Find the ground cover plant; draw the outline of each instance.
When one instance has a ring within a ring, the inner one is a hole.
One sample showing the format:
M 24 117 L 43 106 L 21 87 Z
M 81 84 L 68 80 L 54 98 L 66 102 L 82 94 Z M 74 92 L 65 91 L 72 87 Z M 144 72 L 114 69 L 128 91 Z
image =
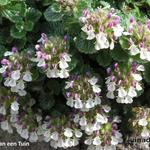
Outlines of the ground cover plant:
M 150 134 L 150 66 L 150 0 L 108 0 L 104 1 L 100 0 L 37 0 L 33 1 L 27 0 L 0 0 L 0 105 L 0 126 L 2 130 L 12 133 L 17 132 L 22 138 L 31 142 L 35 142 L 42 141 L 49 142 L 52 147 L 56 148 L 67 148 L 76 146 L 82 142 L 87 145 L 89 150 L 114 149 L 120 144 L 125 142 L 128 136 L 148 138 Z

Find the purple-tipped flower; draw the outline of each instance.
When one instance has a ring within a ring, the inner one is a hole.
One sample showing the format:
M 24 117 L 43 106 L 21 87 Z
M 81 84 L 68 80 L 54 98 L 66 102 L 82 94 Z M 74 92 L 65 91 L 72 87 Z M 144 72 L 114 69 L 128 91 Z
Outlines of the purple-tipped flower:
M 67 42 L 68 40 L 68 36 L 66 34 L 64 37 L 64 41 Z
M 9 61 L 10 60 L 4 59 L 2 59 L 1 64 L 4 65 L 8 65 Z
M 114 66 L 115 69 L 118 69 L 118 63 L 115 63 Z
M 130 23 L 133 23 L 135 20 L 133 16 L 130 18 Z
M 12 51 L 13 53 L 17 53 L 18 51 L 19 50 L 15 47 L 12 47 Z
M 114 74 L 111 78 L 111 81 L 115 81 L 115 77 Z
M 36 46 L 35 44 L 35 49 L 38 50 L 40 50 L 40 45 L 38 43 Z
M 112 72 L 111 68 L 109 68 L 111 67 L 107 68 L 107 74 L 109 74 L 109 76 Z
M 69 98 L 71 94 L 70 92 L 66 92 L 66 96 Z

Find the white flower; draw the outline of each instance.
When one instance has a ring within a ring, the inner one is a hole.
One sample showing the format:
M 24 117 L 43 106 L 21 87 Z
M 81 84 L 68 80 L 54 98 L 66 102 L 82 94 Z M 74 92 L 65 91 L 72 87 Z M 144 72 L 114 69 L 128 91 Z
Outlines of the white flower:
M 1 123 L 1 129 L 5 131 L 8 130 L 9 130 L 9 125 L 7 120 L 3 121 Z
M 7 67 L 8 66 L 2 66 L 0 69 L 0 73 L 4 73 L 6 71 Z
M 127 103 L 126 104 L 130 103 L 134 102 L 133 101 L 132 97 L 128 96 L 127 96 L 123 99 L 125 100 L 121 102 L 123 103 Z
M 105 116 L 98 113 L 96 116 L 96 121 L 102 124 L 104 124 L 108 122 L 108 118 Z
M 142 86 L 138 83 L 136 83 L 136 89 L 137 91 L 141 91 L 142 90 Z
M 14 111 L 18 111 L 19 109 L 19 103 L 17 101 L 13 101 L 15 102 L 11 103 L 11 109 Z
M 17 93 L 19 91 L 18 86 L 14 86 L 16 87 L 11 87 L 11 92 L 13 92 Z
M 110 45 L 110 50 L 113 50 L 114 48 L 114 41 L 112 39 Z
M 5 115 L 6 115 L 6 110 L 5 106 L 0 106 L 0 114 Z
M 100 145 L 101 143 L 100 137 L 98 136 L 94 138 L 93 141 L 93 145 Z
M 9 84 L 10 81 L 10 78 L 6 78 L 5 82 L 4 80 L 4 85 L 7 87 L 11 86 Z
M 16 86 L 16 80 L 12 79 L 10 79 L 7 86 L 14 87 Z
M 115 116 L 113 120 L 113 122 L 120 123 L 121 121 L 121 120 L 119 116 Z
M 68 98 L 67 103 L 66 104 L 71 107 L 75 106 L 74 105 L 74 100 L 72 98 Z
M 92 123 L 88 123 L 85 127 L 85 129 L 83 130 L 85 130 L 87 135 L 91 135 L 93 132 L 93 124 Z
M 81 132 L 78 130 L 75 131 L 75 135 L 77 138 L 81 138 L 82 136 L 82 132 Z
M 103 105 L 102 107 L 107 114 L 111 109 L 111 107 L 107 105 Z
M 23 80 L 27 82 L 31 82 L 32 80 L 31 72 L 30 71 L 26 71 L 23 77 Z
M 150 52 L 148 51 L 146 50 L 148 49 L 141 48 L 140 57 L 141 59 L 150 61 Z
M 25 88 L 24 81 L 23 80 L 19 80 L 16 86 L 16 90 L 17 89 L 23 90 Z
M 92 143 L 92 139 L 90 137 L 89 139 L 87 139 L 83 142 L 87 145 L 91 145 Z
M 119 25 L 115 26 L 117 27 L 113 27 L 114 35 L 116 37 L 120 37 L 122 34 L 124 30 L 124 28 Z
M 90 25 L 86 25 L 82 27 L 81 30 L 83 31 L 88 35 L 87 40 L 91 40 L 95 38 L 95 34 L 92 26 Z
M 43 67 L 47 64 L 46 63 L 44 59 L 39 59 L 39 61 L 37 65 L 39 67 Z
M 97 105 L 101 104 L 101 100 L 99 96 L 96 96 L 94 100 L 94 104 Z
M 132 98 L 137 96 L 137 93 L 134 87 L 132 85 L 129 89 L 128 94 L 128 96 L 132 97 Z
M 48 68 L 46 74 L 48 78 L 55 78 L 59 77 L 59 70 L 57 69 L 52 69 L 52 70 Z
M 10 56 L 13 55 L 13 52 L 7 51 L 4 53 L 5 58 L 6 56 Z
M 28 93 L 24 90 L 19 90 L 18 93 L 20 96 L 24 96 Z
M 87 40 L 91 40 L 95 38 L 95 35 L 94 31 L 90 30 L 87 32 L 87 36 L 88 34 Z
M 85 117 L 82 117 L 79 122 L 80 126 L 86 126 L 87 125 L 87 121 Z
M 139 125 L 143 126 L 147 126 L 148 124 L 147 120 L 145 119 L 147 118 L 143 118 L 139 120 L 138 123 Z
M 143 65 L 139 65 L 137 68 L 138 71 L 145 71 L 145 69 Z
M 125 103 L 125 100 L 123 96 L 123 98 L 119 97 L 117 97 L 116 102 L 119 103 Z
M 127 94 L 127 92 L 123 89 L 125 88 L 121 87 L 118 89 L 118 96 L 121 98 L 125 97 Z
M 93 126 L 93 129 L 91 130 L 96 131 L 101 129 L 101 127 L 100 123 L 96 122 L 95 122 Z
M 149 129 L 145 128 L 142 130 L 141 136 L 144 137 L 149 137 L 150 135 L 150 133 Z
M 69 138 L 71 138 L 73 135 L 72 130 L 69 128 L 64 129 L 65 131 L 64 130 L 64 135 Z
M 101 32 L 100 33 L 96 35 L 96 41 L 95 48 L 96 50 L 105 49 L 109 48 L 109 43 L 105 33 Z
M 115 98 L 114 94 L 115 93 L 110 91 L 106 93 L 108 94 L 107 95 L 106 94 L 107 98 L 114 99 Z
M 17 80 L 20 79 L 21 74 L 20 71 L 21 70 L 15 70 L 17 71 L 13 71 L 11 75 L 11 77 L 13 80 Z
M 95 76 L 90 79 L 88 81 L 91 85 L 95 85 L 98 81 L 98 80 Z
M 23 129 L 22 131 L 21 129 L 21 133 L 20 136 L 25 139 L 28 139 L 29 137 L 29 133 L 27 129 Z
M 77 109 L 79 109 L 83 108 L 83 105 L 81 100 L 80 99 L 76 99 L 78 100 L 75 100 L 75 105 L 73 106 Z
M 114 136 L 112 136 L 111 139 L 111 144 L 113 145 L 117 145 L 119 143 L 118 138 L 117 138 Z
M 65 78 L 69 77 L 69 71 L 65 69 L 62 69 L 59 74 L 60 78 Z
M 38 138 L 37 133 L 35 132 L 31 132 L 30 134 L 29 141 L 32 142 L 37 142 Z
M 137 81 L 141 81 L 142 80 L 142 76 L 139 74 L 132 74 L 133 78 Z
M 96 93 L 100 93 L 101 91 L 101 90 L 98 85 L 93 85 L 92 88 L 93 88 L 93 92 Z
M 57 141 L 59 137 L 58 131 L 57 133 L 56 131 L 51 134 L 51 139 L 54 139 L 52 140 Z
M 88 110 L 89 109 L 93 107 L 94 107 L 94 101 L 92 99 L 88 99 L 85 106 Z
M 61 69 L 65 69 L 69 67 L 68 63 L 63 59 L 62 58 L 59 62 L 59 66 Z
M 74 119 L 73 119 L 75 123 L 78 123 L 79 121 L 79 115 L 75 115 Z
M 110 82 L 107 86 L 108 91 L 112 91 L 111 92 L 115 91 L 116 87 L 116 83 L 114 82 Z
M 132 44 L 129 48 L 131 55 L 134 55 L 132 56 L 139 54 L 140 52 L 140 50 L 138 49 L 136 45 Z
M 71 61 L 71 57 L 69 56 L 72 56 L 66 53 L 63 53 L 63 57 L 66 62 L 70 62 Z

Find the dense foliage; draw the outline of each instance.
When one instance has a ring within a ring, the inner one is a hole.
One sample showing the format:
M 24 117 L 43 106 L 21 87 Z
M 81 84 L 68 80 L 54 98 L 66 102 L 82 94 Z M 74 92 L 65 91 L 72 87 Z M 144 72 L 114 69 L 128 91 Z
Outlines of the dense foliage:
M 0 74 L 0 124 L 2 130 L 13 133 L 14 127 L 21 137 L 32 142 L 43 140 L 50 143 L 52 147 L 56 148 L 61 147 L 66 148 L 78 145 L 82 141 L 92 149 L 98 150 L 103 149 L 114 149 L 119 143 L 123 143 L 127 137 L 131 135 L 146 137 L 150 137 L 150 110 L 149 106 L 150 92 L 150 14 L 150 0 L 107 0 L 103 1 L 99 0 L 36 0 L 32 1 L 28 0 L 0 0 L 0 57 L 1 61 Z

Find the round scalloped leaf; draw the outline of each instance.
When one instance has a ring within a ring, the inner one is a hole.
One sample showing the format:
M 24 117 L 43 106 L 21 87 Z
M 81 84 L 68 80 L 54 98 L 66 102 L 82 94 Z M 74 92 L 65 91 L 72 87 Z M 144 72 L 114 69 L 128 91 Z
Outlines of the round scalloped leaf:
M 146 82 L 150 82 L 150 62 L 148 63 L 147 63 L 143 66 L 145 66 L 144 77 L 144 78 Z
M 101 50 L 97 55 L 96 53 L 96 59 L 99 65 L 105 67 L 109 65 L 110 65 L 110 64 L 112 61 L 112 59 L 109 52 L 105 50 Z
M 127 53 L 122 49 L 119 47 L 114 48 L 111 52 L 111 55 L 112 57 L 115 61 L 124 62 L 128 60 L 129 58 L 129 54 Z
M 60 21 L 62 19 L 63 15 L 62 13 L 57 11 L 51 6 L 49 7 L 48 7 L 44 13 L 44 16 L 47 21 L 50 22 Z
M 92 41 L 85 40 L 87 39 L 83 39 L 80 37 L 79 36 L 76 40 L 76 46 L 79 51 L 86 54 L 92 54 L 97 52 L 94 47 L 94 43 L 92 39 Z

